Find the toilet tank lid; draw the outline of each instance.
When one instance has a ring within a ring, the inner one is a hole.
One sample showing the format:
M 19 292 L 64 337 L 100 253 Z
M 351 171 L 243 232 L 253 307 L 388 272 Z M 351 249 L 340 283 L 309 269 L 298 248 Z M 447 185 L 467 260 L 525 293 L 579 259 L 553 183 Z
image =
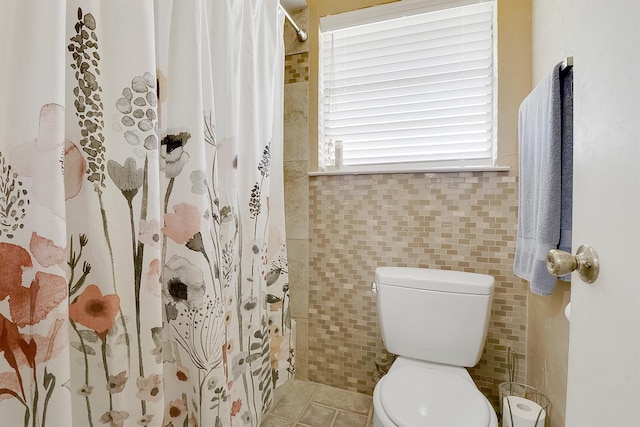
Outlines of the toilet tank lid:
M 489 295 L 493 293 L 495 280 L 492 276 L 475 273 L 457 271 L 422 268 L 398 267 L 377 267 L 375 274 L 375 280 L 378 285 L 394 286 L 418 289 L 456 293 L 485 295 Z

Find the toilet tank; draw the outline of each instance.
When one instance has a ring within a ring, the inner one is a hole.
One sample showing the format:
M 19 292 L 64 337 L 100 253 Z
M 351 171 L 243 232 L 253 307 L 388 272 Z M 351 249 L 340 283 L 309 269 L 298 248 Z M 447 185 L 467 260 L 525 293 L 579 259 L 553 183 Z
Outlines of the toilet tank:
M 391 353 L 420 360 L 472 368 L 480 359 L 485 343 L 494 289 L 494 278 L 487 275 L 455 271 L 419 268 L 379 267 L 375 273 L 375 286 L 377 290 L 377 306 L 383 341 L 386 348 Z

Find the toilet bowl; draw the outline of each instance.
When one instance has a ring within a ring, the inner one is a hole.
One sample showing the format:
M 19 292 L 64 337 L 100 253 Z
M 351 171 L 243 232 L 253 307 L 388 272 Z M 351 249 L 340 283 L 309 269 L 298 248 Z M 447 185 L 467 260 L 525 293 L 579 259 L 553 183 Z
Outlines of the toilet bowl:
M 495 282 L 493 277 L 476 273 L 431 269 L 395 267 L 378 267 L 372 290 L 377 294 L 377 305 L 382 337 L 386 349 L 397 356 L 388 373 L 379 381 L 374 390 L 374 427 L 498 427 L 496 412 L 487 399 L 476 386 L 466 368 L 475 366 L 480 359 L 486 338 Z
M 374 416 L 373 427 L 498 427 L 497 414 L 488 400 L 476 387 L 466 369 L 462 368 L 413 360 L 400 357 L 395 361 L 390 370 L 376 385 L 373 396 Z

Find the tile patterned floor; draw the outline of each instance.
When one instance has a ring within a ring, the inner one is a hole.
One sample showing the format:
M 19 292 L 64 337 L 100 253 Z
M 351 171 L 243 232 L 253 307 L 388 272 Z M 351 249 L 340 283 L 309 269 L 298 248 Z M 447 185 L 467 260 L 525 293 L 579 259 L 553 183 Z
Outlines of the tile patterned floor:
M 278 402 L 266 416 L 260 427 L 372 427 L 373 408 L 371 396 L 347 391 L 316 383 L 294 380 Z

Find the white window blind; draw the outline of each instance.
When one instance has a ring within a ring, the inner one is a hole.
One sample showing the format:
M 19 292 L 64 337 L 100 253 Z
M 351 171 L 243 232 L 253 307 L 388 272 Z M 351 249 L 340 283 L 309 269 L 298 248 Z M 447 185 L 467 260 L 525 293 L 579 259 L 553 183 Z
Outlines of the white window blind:
M 493 107 L 493 2 L 482 2 L 459 7 L 451 7 L 342 28 L 323 30 L 321 34 L 319 91 L 319 167 L 326 170 L 335 164 L 333 145 L 338 140 L 343 141 L 344 168 L 377 165 L 402 164 L 408 167 L 420 164 L 456 166 L 479 165 L 494 166 Z

